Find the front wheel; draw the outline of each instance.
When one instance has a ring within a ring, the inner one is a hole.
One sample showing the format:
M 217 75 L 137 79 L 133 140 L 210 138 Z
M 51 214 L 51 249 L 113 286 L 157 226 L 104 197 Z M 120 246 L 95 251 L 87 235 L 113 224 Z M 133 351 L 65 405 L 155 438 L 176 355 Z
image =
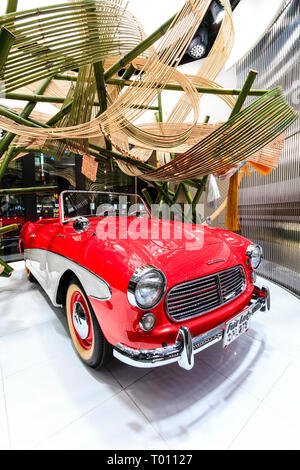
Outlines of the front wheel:
M 91 368 L 98 369 L 102 367 L 110 361 L 112 357 L 112 346 L 108 343 L 103 334 L 97 319 L 90 303 L 82 287 L 78 281 L 74 279 L 69 285 L 66 296 L 66 310 L 69 329 L 72 341 L 77 353 L 83 362 Z

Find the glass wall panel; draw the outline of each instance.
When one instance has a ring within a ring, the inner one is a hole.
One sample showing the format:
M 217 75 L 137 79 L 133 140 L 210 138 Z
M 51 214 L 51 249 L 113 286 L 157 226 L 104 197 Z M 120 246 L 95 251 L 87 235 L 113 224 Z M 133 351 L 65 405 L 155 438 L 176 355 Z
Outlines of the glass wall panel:
M 19 233 L 21 227 L 25 221 L 25 210 L 23 202 L 23 197 L 20 195 L 7 195 L 1 196 L 0 194 L 0 227 L 6 226 L 12 224 L 18 224 L 19 229 L 15 231 L 0 235 L 0 258 L 6 261 L 11 261 L 17 259 L 21 259 L 18 248 Z M 23 159 L 17 159 L 10 164 L 2 183 L 2 189 L 13 188 L 21 188 L 23 185 Z
M 279 283 L 300 296 L 300 141 L 300 122 L 299 118 L 286 133 L 286 140 L 279 167 L 269 175 L 264 177 L 254 171 L 250 177 L 244 177 L 239 194 L 239 209 L 243 235 L 264 247 L 265 259 L 260 269 L 261 274 Z M 300 53 L 299 30 L 300 6 L 299 1 L 287 1 L 281 13 L 269 31 L 251 53 L 238 65 L 237 70 L 238 82 L 241 87 L 251 67 L 259 72 L 253 88 L 260 88 L 271 89 L 281 85 L 287 100 L 300 112 Z

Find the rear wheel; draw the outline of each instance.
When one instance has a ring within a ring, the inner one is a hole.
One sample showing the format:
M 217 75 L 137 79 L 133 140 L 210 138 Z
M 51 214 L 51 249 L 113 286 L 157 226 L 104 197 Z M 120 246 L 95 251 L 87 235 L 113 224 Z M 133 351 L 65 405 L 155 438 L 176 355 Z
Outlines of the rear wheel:
M 36 279 L 25 265 L 25 270 L 27 279 L 31 282 L 34 283 L 38 282 L 37 281 Z
M 103 334 L 97 319 L 90 303 L 79 281 L 75 280 L 70 281 L 66 296 L 66 310 L 69 329 L 72 341 L 77 352 L 82 361 L 87 365 L 95 369 L 101 368 L 111 360 L 112 356 L 112 346 L 108 343 Z

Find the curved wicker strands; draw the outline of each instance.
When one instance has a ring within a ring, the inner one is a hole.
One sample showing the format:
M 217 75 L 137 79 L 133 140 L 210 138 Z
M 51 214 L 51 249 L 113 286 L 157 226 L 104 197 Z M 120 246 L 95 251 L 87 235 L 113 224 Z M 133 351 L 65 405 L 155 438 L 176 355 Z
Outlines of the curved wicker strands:
M 284 99 L 280 88 L 276 88 L 263 96 L 221 126 L 189 151 L 180 155 L 174 160 L 160 168 L 147 174 L 142 177 L 150 181 L 180 181 L 223 171 L 248 158 L 272 141 L 286 130 L 297 118 L 297 113 Z
M 76 85 L 69 98 L 72 103 L 70 111 L 56 124 L 59 127 L 71 126 L 76 124 L 89 122 L 92 116 L 96 93 L 96 86 L 94 70 L 91 65 L 80 67 L 78 74 Z M 68 140 L 63 140 L 53 141 L 49 140 L 45 142 L 43 149 L 44 152 L 48 152 L 57 159 L 60 159 L 68 148 L 73 150 L 81 154 L 88 154 L 88 139 L 74 139 L 70 141 Z M 68 98 L 64 104 L 68 104 Z
M 21 137 L 16 145 L 30 144 L 36 146 L 56 144 L 58 140 L 64 148 L 66 141 L 70 150 L 86 152 L 88 140 L 103 137 L 110 140 L 116 149 L 133 160 L 125 171 L 141 174 L 135 167 L 134 160 L 146 160 L 152 149 L 185 152 L 160 168 L 143 175 L 144 179 L 156 181 L 179 181 L 224 171 L 243 161 L 279 136 L 296 118 L 296 114 L 284 100 L 279 90 L 270 92 L 199 142 L 199 138 L 192 140 L 193 132 L 196 128 L 199 112 L 199 95 L 195 87 L 200 84 L 209 83 L 218 88 L 212 81 L 232 47 L 233 34 L 230 4 L 228 0 L 221 0 L 227 12 L 217 39 L 212 50 L 200 71 L 203 77 L 186 76 L 178 72 L 175 67 L 202 21 L 210 4 L 210 0 L 190 0 L 185 3 L 157 48 L 148 59 L 140 59 L 141 65 L 140 73 L 136 79 L 128 84 L 128 89 L 112 88 L 110 95 L 112 103 L 99 117 L 89 120 L 95 113 L 95 104 L 90 101 L 86 118 L 81 120 L 78 115 L 80 108 L 80 90 L 89 94 L 88 86 L 82 86 L 82 77 L 77 77 L 77 102 L 73 90 L 69 89 L 70 113 L 66 119 L 63 112 L 57 120 L 44 125 L 31 127 L 20 120 L 16 122 L 0 117 L 0 127 Z M 118 41 L 123 42 L 132 26 L 135 30 L 137 43 L 144 35 L 143 31 L 137 27 L 138 23 L 120 5 L 120 0 L 105 0 L 98 2 L 92 0 L 8 15 L 1 18 L 0 22 L 13 32 L 17 39 L 9 55 L 3 72 L 6 86 L 27 85 L 41 77 L 38 71 L 53 76 L 60 70 L 74 69 L 72 46 L 76 47 L 76 68 L 85 66 L 86 70 L 98 61 L 110 57 L 125 54 Z M 135 120 L 144 113 L 144 109 L 150 106 L 167 84 L 172 82 L 181 86 L 185 95 L 171 115 L 169 124 L 177 124 L 168 128 L 160 124 L 156 130 L 134 125 Z M 194 120 L 191 124 L 177 123 L 179 117 L 184 119 L 190 110 L 194 110 Z M 128 138 L 137 147 L 131 154 L 128 144 Z M 227 96 L 223 98 L 232 107 L 235 100 Z M 104 49 L 95 51 L 94 46 L 101 44 Z M 22 73 L 26 75 L 23 80 L 15 78 Z M 32 74 L 27 74 L 28 63 L 32 68 Z M 114 137 L 121 131 L 123 135 L 122 139 Z M 71 30 L 65 27 L 72 21 Z M 59 127 L 51 127 L 55 122 Z M 76 30 L 77 40 L 73 39 Z
M 282 134 L 274 140 L 250 156 L 247 160 L 254 168 L 264 174 L 268 174 L 278 166 L 282 149 L 284 145 L 285 136 Z M 221 126 L 221 124 L 197 124 L 186 145 L 181 146 L 182 148 L 186 146 L 187 150 L 193 145 L 201 141 Z M 15 158 L 19 158 L 29 152 L 22 152 L 21 148 L 34 148 L 36 152 L 43 147 L 45 141 L 32 141 L 30 142 L 22 137 L 19 137 L 17 144 L 20 149 Z M 126 164 L 120 160 L 116 160 L 121 170 L 125 173 L 131 176 L 138 176 L 144 174 L 134 164 L 133 159 L 131 164 Z M 152 150 L 147 150 L 137 147 L 130 151 L 130 155 L 142 162 L 146 162 L 152 153 Z M 113 134 L 113 140 L 117 147 L 125 150 L 129 155 L 129 143 L 136 143 L 128 141 L 125 134 Z M 176 123 L 154 123 L 141 125 L 142 128 L 147 128 L 148 131 L 155 133 L 158 125 L 164 128 L 175 127 L 179 125 Z M 33 111 L 30 118 L 43 123 L 51 117 L 37 111 Z M 101 148 L 105 145 L 104 138 L 100 137 L 96 139 L 90 139 L 89 145 L 96 145 Z M 57 144 L 64 141 L 48 141 L 47 145 L 50 150 L 52 144 L 54 153 L 57 149 Z M 188 124 L 182 124 L 181 126 L 188 126 Z M 20 111 L 18 108 L 13 111 Z
M 273 141 L 269 143 L 249 157 L 248 161 L 257 166 L 265 167 L 264 173 L 278 166 L 281 152 L 283 147 L 285 138 L 284 134 L 282 134 Z M 187 142 L 179 148 L 186 152 L 193 146 L 194 146 L 202 141 L 212 133 L 218 129 L 222 124 L 197 124 Z M 154 133 L 157 128 L 158 124 L 154 123 L 146 124 L 140 126 Z M 170 126 L 175 127 L 179 125 L 176 123 L 164 123 L 159 125 L 168 132 Z M 178 152 L 178 148 L 169 150 L 173 153 Z M 129 139 L 129 144 L 135 143 Z M 136 158 L 138 154 L 137 152 L 133 154 Z M 182 124 L 182 127 L 189 125 L 187 124 Z M 132 154 L 132 149 L 129 153 Z
M 198 121 L 198 95 L 192 83 L 183 75 L 178 72 L 172 67 L 180 60 L 203 18 L 210 4 L 210 0 L 191 0 L 186 3 L 173 22 L 160 44 L 157 53 L 153 53 L 147 61 L 140 75 L 135 81 L 135 86 L 129 88 L 98 118 L 85 125 L 77 126 L 70 128 L 65 128 L 60 131 L 56 129 L 50 129 L 46 131 L 35 131 L 35 135 L 28 133 L 31 137 L 38 137 L 37 133 L 44 139 L 84 138 L 95 137 L 102 132 L 107 138 L 111 134 L 127 126 L 131 127 L 131 133 L 139 134 L 132 124 L 128 125 L 128 122 L 132 122 L 144 112 L 141 108 L 137 109 L 132 108 L 133 103 L 137 103 L 142 106 L 148 106 L 156 99 L 158 91 L 163 88 L 170 78 L 175 76 L 191 101 L 195 116 L 193 125 Z M 190 130 L 179 136 L 169 138 L 160 136 L 162 146 L 172 146 L 184 142 L 192 129 L 192 125 Z M 148 136 L 148 142 L 155 141 L 157 136 Z M 140 139 L 147 140 L 145 136 L 139 135 Z M 98 5 L 99 1 L 94 3 Z
M 149 135 L 159 136 L 161 132 L 163 136 L 175 136 L 191 129 L 191 124 L 185 123 L 178 123 L 161 123 L 159 128 L 155 123 L 144 124 L 136 126 L 140 132 L 142 131 Z M 74 76 L 74 81 L 56 80 L 52 80 L 47 90 L 49 94 L 56 98 L 62 98 L 69 94 L 70 84 L 77 83 L 77 77 Z M 175 147 L 167 147 L 170 152 L 180 153 L 186 150 L 198 142 L 197 136 L 202 124 L 197 124 L 191 131 L 190 135 L 184 143 Z M 192 82 L 195 86 L 202 87 L 209 87 L 218 90 L 223 90 L 220 85 L 212 81 L 199 77 L 187 74 L 186 78 Z M 166 147 L 160 147 L 160 142 L 156 139 L 148 145 L 135 138 L 131 134 L 130 142 L 139 147 L 144 148 L 148 148 L 152 150 L 162 150 Z M 236 100 L 234 96 L 218 94 L 216 96 L 225 102 L 230 108 L 234 107 Z M 29 85 L 23 89 L 18 90 L 18 92 L 29 91 L 35 90 L 36 85 Z M 26 140 L 26 137 L 22 137 L 21 144 L 16 143 L 17 147 L 26 145 L 26 141 L 30 143 L 31 139 Z M 40 119 L 35 116 L 35 110 L 32 114 L 35 120 L 39 120 L 46 123 L 47 119 Z M 101 138 L 99 135 L 99 129 L 91 138 Z M 169 84 L 173 85 L 177 82 L 171 79 Z M 114 134 L 111 135 L 112 142 L 114 142 Z M 53 104 L 61 108 L 62 104 Z M 95 106 L 94 107 L 93 115 L 96 113 Z M 147 158 L 142 158 L 142 160 L 147 160 Z M 121 88 L 119 86 L 113 88 Z M 112 98 L 111 93 L 109 98 Z M 48 120 L 51 118 L 50 114 Z M 41 140 L 44 142 L 45 138 Z
M 264 172 L 269 168 L 274 168 L 278 162 L 283 143 L 282 132 L 297 118 L 297 114 L 285 100 L 279 88 L 269 92 L 224 124 L 220 126 L 212 125 L 199 125 L 198 129 L 202 132 L 202 137 L 207 132 L 211 132 L 191 149 L 157 170 L 144 174 L 134 166 L 134 157 L 129 153 L 122 140 L 118 139 L 115 147 L 119 150 L 122 145 L 122 152 L 132 158 L 132 164 L 121 165 L 127 174 L 142 175 L 144 179 L 155 181 L 179 181 L 224 171 L 252 156 L 253 163 L 259 165 L 267 167 Z M 166 126 L 174 126 L 174 123 L 167 123 Z M 278 141 L 271 143 L 277 137 Z
M 112 0 L 92 1 L 82 1 L 42 8 L 16 13 L 0 17 L 0 25 L 8 29 L 16 38 L 0 77 L 5 84 L 6 92 L 10 91 L 43 78 L 53 76 L 57 73 L 74 69 L 108 58 L 118 57 L 127 53 L 143 40 L 144 36 L 139 23 L 130 13 L 123 9 Z

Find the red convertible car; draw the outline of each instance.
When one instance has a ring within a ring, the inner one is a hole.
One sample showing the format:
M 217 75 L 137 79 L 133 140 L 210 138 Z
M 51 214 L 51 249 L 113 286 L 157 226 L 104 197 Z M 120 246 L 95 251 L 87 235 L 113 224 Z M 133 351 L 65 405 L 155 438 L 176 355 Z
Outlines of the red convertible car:
M 60 216 L 56 219 L 45 219 L 23 225 L 20 237 L 20 250 L 24 255 L 29 280 L 39 282 L 55 306 L 65 306 L 70 334 L 77 353 L 86 364 L 94 368 L 102 367 L 113 355 L 123 362 L 138 367 L 154 367 L 176 362 L 182 367 L 189 370 L 193 367 L 195 354 L 219 341 L 226 347 L 248 329 L 250 317 L 259 310 L 263 311 L 270 308 L 270 295 L 268 289 L 255 287 L 255 270 L 259 265 L 262 257 L 261 247 L 236 234 L 208 226 L 183 223 L 176 214 L 169 220 L 153 216 L 144 201 L 135 195 L 79 191 L 69 191 L 61 193 L 59 206 Z

